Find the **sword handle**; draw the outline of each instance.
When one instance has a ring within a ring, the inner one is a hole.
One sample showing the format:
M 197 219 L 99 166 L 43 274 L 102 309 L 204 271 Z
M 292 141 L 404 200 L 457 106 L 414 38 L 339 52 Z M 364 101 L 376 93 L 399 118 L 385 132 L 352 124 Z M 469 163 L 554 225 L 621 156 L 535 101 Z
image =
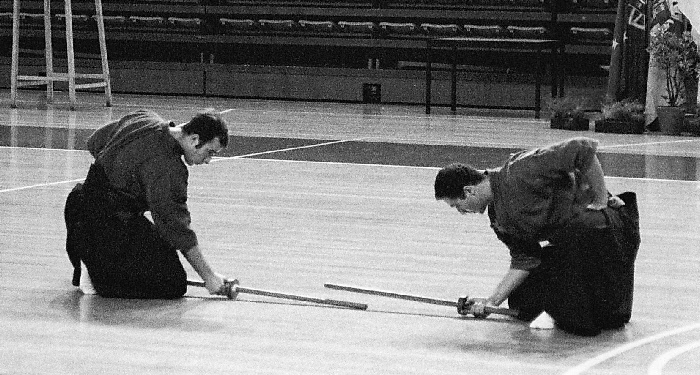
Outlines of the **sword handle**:
M 489 314 L 496 314 L 509 316 L 516 317 L 519 315 L 519 311 L 512 309 L 499 307 L 485 306 L 485 312 Z M 471 314 L 471 307 L 472 303 L 470 302 L 468 297 L 458 298 L 457 309 L 458 313 L 462 315 L 466 315 Z

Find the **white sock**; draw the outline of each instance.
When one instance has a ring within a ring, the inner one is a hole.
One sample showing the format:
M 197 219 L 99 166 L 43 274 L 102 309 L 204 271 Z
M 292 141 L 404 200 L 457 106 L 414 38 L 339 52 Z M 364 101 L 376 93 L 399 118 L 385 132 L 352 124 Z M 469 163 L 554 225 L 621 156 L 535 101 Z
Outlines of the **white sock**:
M 79 290 L 84 294 L 89 295 L 93 295 L 97 293 L 92 283 L 85 264 L 81 260 L 81 275 L 79 285 Z
M 553 329 L 555 324 L 554 320 L 547 312 L 542 312 L 539 316 L 530 323 L 530 328 L 534 329 L 538 329 L 549 330 Z

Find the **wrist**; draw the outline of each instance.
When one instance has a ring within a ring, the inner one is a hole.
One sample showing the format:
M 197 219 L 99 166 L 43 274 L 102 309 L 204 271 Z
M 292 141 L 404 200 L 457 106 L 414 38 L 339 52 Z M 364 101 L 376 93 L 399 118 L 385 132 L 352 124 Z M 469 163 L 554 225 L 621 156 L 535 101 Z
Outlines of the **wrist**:
M 210 269 L 206 269 L 200 276 L 204 280 L 208 282 L 214 281 L 218 280 L 218 275 L 215 273 Z

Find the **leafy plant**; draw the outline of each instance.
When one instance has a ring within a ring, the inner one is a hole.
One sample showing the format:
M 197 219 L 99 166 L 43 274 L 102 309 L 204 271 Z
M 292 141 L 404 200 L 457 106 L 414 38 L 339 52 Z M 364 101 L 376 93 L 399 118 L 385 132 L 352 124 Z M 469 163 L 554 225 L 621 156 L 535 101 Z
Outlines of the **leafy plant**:
M 684 82 L 688 77 L 698 78 L 698 63 L 700 60 L 700 56 L 697 45 L 689 32 L 677 33 L 671 30 L 671 24 L 668 22 L 664 24 L 653 28 L 650 33 L 649 45 L 647 49 L 651 57 L 650 63 L 653 66 L 666 71 L 666 87 L 668 95 L 664 96 L 670 106 L 678 106 L 684 96 Z
M 586 100 L 578 97 L 561 97 L 559 98 L 552 98 L 549 103 L 549 108 L 551 112 L 551 118 L 585 118 Z
M 603 104 L 601 110 L 603 119 L 609 120 L 626 121 L 638 123 L 643 123 L 645 119 L 644 109 L 644 105 L 637 101 L 626 99 L 625 100 L 607 103 Z

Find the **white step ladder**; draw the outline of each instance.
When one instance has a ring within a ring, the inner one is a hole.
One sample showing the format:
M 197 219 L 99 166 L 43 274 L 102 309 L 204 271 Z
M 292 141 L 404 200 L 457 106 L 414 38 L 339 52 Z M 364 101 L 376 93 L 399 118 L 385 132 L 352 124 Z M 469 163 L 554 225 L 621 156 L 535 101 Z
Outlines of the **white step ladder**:
M 49 103 L 53 100 L 54 81 L 68 81 L 70 109 L 75 111 L 76 101 L 76 89 L 83 89 L 105 87 L 106 106 L 111 106 L 111 92 L 102 6 L 101 0 L 95 0 L 95 8 L 102 67 L 102 74 L 82 74 L 76 73 L 73 43 L 72 7 L 71 0 L 64 0 L 65 6 L 65 32 L 67 51 L 67 73 L 55 72 L 53 68 L 53 59 L 50 0 L 44 0 L 44 25 L 46 72 L 46 76 L 28 75 L 19 75 L 19 38 L 20 0 L 13 0 L 13 22 L 11 76 L 11 107 L 16 109 L 17 91 L 19 87 L 43 85 L 47 85 L 46 98 Z M 77 84 L 76 79 L 91 80 L 94 82 Z

